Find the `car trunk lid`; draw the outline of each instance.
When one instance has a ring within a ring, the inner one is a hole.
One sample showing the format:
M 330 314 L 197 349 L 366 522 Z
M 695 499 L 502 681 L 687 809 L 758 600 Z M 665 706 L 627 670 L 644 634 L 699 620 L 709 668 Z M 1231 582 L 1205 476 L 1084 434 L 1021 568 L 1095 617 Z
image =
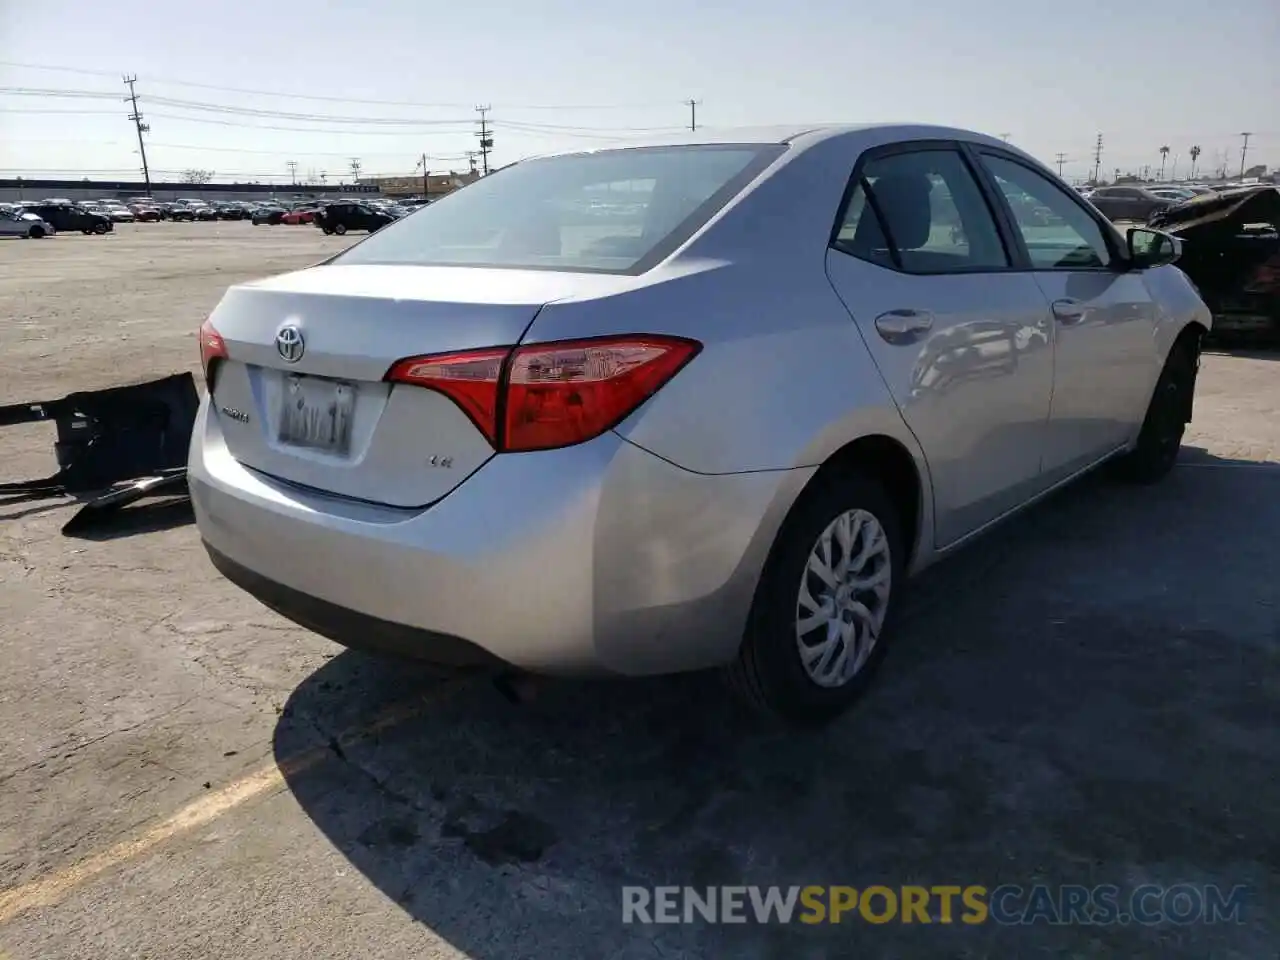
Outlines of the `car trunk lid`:
M 328 265 L 230 289 L 209 319 L 227 353 L 215 370 L 212 405 L 230 454 L 246 465 L 276 478 L 336 495 L 401 507 L 424 506 L 444 496 L 495 453 L 490 443 L 460 407 L 444 395 L 417 386 L 385 382 L 384 377 L 395 361 L 404 357 L 516 344 L 543 304 L 601 284 L 611 278 L 545 272 L 386 265 Z

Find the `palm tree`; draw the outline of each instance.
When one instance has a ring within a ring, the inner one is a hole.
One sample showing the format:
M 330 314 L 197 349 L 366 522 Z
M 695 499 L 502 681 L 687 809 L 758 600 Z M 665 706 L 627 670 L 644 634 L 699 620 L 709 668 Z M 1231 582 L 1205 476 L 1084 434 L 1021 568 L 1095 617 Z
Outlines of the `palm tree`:
M 1167 156 L 1170 151 L 1170 147 L 1167 145 L 1159 147 L 1159 152 L 1161 155 L 1160 179 L 1163 180 L 1164 178 L 1165 163 Z
M 1190 148 L 1189 152 L 1191 159 L 1191 178 L 1194 179 L 1196 162 L 1202 151 L 1200 146 L 1195 145 Z

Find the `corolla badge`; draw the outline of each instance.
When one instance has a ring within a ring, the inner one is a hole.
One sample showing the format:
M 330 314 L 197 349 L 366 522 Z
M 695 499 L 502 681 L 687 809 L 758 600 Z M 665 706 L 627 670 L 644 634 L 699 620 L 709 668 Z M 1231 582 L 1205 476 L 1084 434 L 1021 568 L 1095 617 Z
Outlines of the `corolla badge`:
M 279 330 L 276 336 L 276 347 L 279 354 L 286 362 L 294 363 L 300 360 L 305 352 L 305 341 L 299 328 L 292 325 L 286 325 Z

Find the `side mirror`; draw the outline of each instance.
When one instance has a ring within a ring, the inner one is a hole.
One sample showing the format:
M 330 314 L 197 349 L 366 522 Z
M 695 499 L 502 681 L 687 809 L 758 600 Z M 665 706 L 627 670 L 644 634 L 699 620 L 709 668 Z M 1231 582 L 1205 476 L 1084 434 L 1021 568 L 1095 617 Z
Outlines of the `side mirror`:
M 1182 249 L 1181 240 L 1166 232 L 1146 227 L 1134 227 L 1127 230 L 1127 243 L 1128 257 L 1132 269 L 1147 269 L 1174 263 L 1180 258 Z

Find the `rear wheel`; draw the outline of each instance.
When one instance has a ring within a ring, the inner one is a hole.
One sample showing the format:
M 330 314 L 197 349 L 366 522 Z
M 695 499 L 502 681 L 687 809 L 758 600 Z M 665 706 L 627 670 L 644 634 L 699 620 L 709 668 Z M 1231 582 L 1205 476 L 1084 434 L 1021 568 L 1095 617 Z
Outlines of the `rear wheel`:
M 866 475 L 844 473 L 820 481 L 821 486 L 806 493 L 781 530 L 758 586 L 739 656 L 726 670 L 728 683 L 747 703 L 792 724 L 815 725 L 831 720 L 852 705 L 864 691 L 885 653 L 896 601 L 904 576 L 905 544 L 900 517 L 880 484 Z
M 99 223 L 94 225 L 93 232 L 99 235 L 105 235 L 108 231 L 108 225 L 104 223 Z
M 333 228 L 326 226 L 322 227 L 322 232 L 326 235 L 332 235 L 334 232 Z
M 1182 338 L 1177 341 L 1171 350 L 1158 380 L 1134 449 L 1116 460 L 1112 469 L 1118 478 L 1133 483 L 1150 484 L 1163 479 L 1175 465 L 1186 426 L 1190 419 L 1199 359 L 1198 342 L 1192 338 Z
M 43 239 L 46 235 L 46 231 L 42 226 L 36 225 L 30 228 L 28 235 L 32 239 Z
M 332 228 L 334 233 L 340 236 L 345 234 L 347 232 L 347 228 L 345 224 L 341 223 L 337 223 Z

